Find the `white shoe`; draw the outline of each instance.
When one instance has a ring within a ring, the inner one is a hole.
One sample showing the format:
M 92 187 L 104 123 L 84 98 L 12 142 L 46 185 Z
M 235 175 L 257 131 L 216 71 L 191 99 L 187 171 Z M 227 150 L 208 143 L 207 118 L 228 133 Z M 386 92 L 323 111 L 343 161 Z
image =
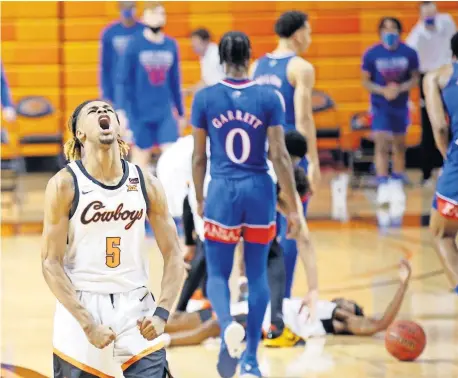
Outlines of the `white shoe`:
M 378 185 L 377 192 L 377 197 L 376 202 L 378 207 L 388 206 L 390 202 L 390 187 L 388 181 L 387 183 L 383 183 Z
M 390 203 L 389 210 L 389 214 L 393 224 L 398 224 L 402 223 L 402 219 L 404 215 L 406 208 L 406 196 L 403 185 L 402 180 L 392 180 L 392 178 L 389 182 Z
M 378 226 L 381 228 L 387 228 L 390 226 L 391 220 L 389 212 L 389 210 L 380 208 L 376 210 L 376 214 Z
M 242 353 L 242 343 L 245 337 L 245 331 L 244 327 L 240 324 L 236 322 L 232 322 L 226 329 L 224 333 L 224 341 L 226 345 L 229 355 L 233 358 L 239 358 Z
M 341 174 L 331 181 L 331 194 L 332 204 L 331 215 L 332 219 L 343 221 L 348 221 L 347 198 L 347 192 L 349 180 L 349 174 Z

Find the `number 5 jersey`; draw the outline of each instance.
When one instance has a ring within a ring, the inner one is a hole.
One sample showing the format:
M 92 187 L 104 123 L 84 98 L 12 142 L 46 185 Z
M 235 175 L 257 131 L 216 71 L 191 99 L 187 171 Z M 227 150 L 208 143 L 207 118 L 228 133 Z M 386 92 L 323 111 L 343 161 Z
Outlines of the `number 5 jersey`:
M 143 174 L 137 166 L 122 160 L 124 174 L 117 185 L 109 186 L 98 181 L 87 172 L 81 161 L 74 161 L 67 165 L 67 169 L 73 177 L 75 194 L 69 216 L 68 247 L 64 261 L 65 270 L 76 290 L 107 294 L 125 292 L 147 285 L 149 266 L 146 252 L 143 246 L 145 239 L 145 223 L 148 203 Z

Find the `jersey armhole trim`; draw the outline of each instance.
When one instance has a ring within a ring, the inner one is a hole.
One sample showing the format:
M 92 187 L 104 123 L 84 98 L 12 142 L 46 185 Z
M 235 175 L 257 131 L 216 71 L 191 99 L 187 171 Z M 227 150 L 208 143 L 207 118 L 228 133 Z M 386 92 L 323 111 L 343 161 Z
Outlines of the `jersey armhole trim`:
M 147 214 L 148 216 L 150 208 L 150 203 L 148 197 L 146 187 L 144 176 L 142 171 L 138 165 L 135 165 L 136 168 L 139 175 L 140 184 L 143 196 L 145 201 Z
M 79 189 L 78 182 L 76 176 L 74 172 L 68 164 L 66 167 L 67 170 L 71 175 L 73 179 L 74 185 L 74 191 L 75 189 L 74 197 L 72 201 L 72 205 L 69 212 L 69 219 L 71 219 L 76 211 L 79 201 Z

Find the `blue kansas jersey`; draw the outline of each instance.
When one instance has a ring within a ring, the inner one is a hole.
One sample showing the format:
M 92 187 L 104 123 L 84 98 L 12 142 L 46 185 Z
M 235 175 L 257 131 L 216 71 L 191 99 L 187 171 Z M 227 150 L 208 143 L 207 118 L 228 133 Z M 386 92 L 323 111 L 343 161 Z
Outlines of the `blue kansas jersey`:
M 215 85 L 203 89 L 196 94 L 192 107 L 191 122 L 194 127 L 206 130 L 210 139 L 211 178 L 221 177 L 240 178 L 247 177 L 256 173 L 267 173 L 268 169 L 267 160 L 267 129 L 271 126 L 284 125 L 284 103 L 280 94 L 271 88 L 258 85 L 254 81 L 226 79 Z
M 287 67 L 292 58 L 296 56 L 293 52 L 292 54 L 280 55 L 266 54 L 265 56 L 259 59 L 255 70 L 253 79 L 259 84 L 268 86 L 279 91 L 283 97 L 285 104 L 285 131 L 295 130 L 295 120 L 294 97 L 295 88 L 289 83 L 287 76 Z

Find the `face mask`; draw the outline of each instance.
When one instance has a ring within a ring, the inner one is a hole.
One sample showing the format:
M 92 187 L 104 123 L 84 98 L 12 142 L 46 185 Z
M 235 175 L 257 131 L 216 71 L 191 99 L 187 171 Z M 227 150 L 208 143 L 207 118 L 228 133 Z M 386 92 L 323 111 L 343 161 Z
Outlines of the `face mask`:
M 382 38 L 384 44 L 388 47 L 394 47 L 399 41 L 399 34 L 397 33 L 389 32 L 385 32 L 387 33 L 383 33 Z
M 147 9 L 149 10 L 145 10 L 143 17 L 143 23 L 149 27 L 152 32 L 156 34 L 160 32 L 163 28 L 166 22 L 165 14 L 163 12 L 159 12 L 155 10 L 151 10 Z
M 159 33 L 162 29 L 163 27 L 161 26 L 157 26 L 159 27 L 150 27 L 150 30 L 155 34 Z
M 428 26 L 434 26 L 435 24 L 435 17 L 433 16 L 429 16 L 431 17 L 426 17 L 424 20 L 425 25 Z
M 134 14 L 134 8 L 129 8 L 127 9 L 123 9 L 121 10 L 121 14 L 122 18 L 129 20 L 133 18 Z

